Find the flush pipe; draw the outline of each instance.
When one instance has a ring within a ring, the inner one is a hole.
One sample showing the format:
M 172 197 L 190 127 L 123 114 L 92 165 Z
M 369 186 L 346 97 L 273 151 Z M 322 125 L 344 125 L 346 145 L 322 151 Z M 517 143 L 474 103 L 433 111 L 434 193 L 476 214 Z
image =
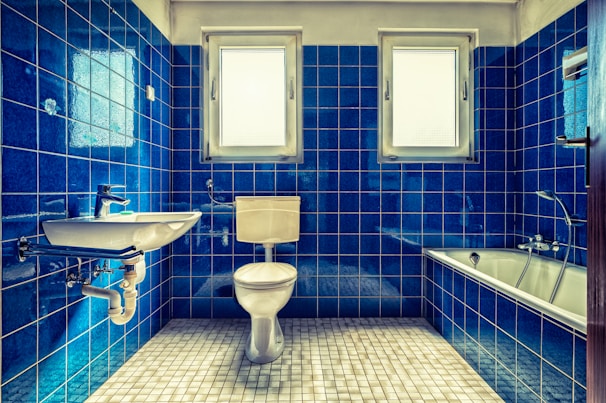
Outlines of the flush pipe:
M 263 245 L 265 253 L 265 262 L 272 262 L 273 260 L 273 253 L 274 243 L 264 243 Z
M 108 310 L 109 317 L 114 324 L 121 325 L 125 324 L 133 318 L 136 311 L 136 299 L 138 294 L 136 289 L 136 285 L 143 281 L 146 275 L 145 259 L 140 260 L 129 264 L 125 264 L 126 269 L 123 280 L 119 287 L 123 289 L 124 307 L 122 307 L 122 298 L 119 292 L 115 290 L 97 287 L 86 284 L 82 285 L 82 294 L 84 295 L 106 299 L 109 301 L 110 306 Z

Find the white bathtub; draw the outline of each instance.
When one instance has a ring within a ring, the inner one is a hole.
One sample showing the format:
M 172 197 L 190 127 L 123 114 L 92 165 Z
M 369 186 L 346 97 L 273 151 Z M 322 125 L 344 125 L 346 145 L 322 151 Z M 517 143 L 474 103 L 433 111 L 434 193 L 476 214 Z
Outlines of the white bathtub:
M 528 256 L 527 252 L 514 249 L 425 249 L 424 253 L 432 258 L 504 293 L 517 300 L 542 312 L 586 334 L 586 268 L 581 266 L 568 263 L 552 304 L 548 302 L 556 283 L 562 265 L 561 261 L 540 256 L 534 253 L 529 267 L 518 288 L 515 287 L 525 266 Z M 469 258 L 474 251 L 481 257 L 475 269 Z

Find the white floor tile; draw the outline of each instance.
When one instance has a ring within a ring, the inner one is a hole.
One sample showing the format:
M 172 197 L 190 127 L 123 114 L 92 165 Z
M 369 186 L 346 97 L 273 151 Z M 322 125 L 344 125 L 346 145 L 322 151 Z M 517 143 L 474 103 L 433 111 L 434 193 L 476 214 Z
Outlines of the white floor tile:
M 417 401 L 456 402 L 503 402 L 500 398 L 433 328 L 424 319 L 410 318 L 370 318 L 280 319 L 286 343 L 283 355 L 274 362 L 262 365 L 250 363 L 243 354 L 250 326 L 249 320 L 207 319 L 173 320 L 153 338 L 89 398 L 88 402 L 301 402 L 413 402 Z

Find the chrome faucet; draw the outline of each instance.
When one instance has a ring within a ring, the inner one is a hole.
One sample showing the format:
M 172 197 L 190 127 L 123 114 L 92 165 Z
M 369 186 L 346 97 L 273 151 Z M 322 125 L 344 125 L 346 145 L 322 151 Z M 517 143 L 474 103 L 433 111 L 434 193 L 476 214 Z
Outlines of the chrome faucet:
M 120 187 L 121 189 L 126 187 L 123 185 L 117 185 L 103 184 L 98 186 L 94 213 L 94 218 L 102 218 L 107 216 L 109 212 L 110 204 L 119 204 L 125 206 L 129 204 L 131 200 L 124 198 L 111 194 L 112 188 Z
M 527 250 L 532 251 L 533 249 L 537 251 L 552 251 L 557 252 L 560 247 L 559 241 L 555 241 L 551 242 L 544 240 L 543 235 L 537 234 L 533 238 L 529 238 L 529 242 L 520 244 L 517 245 L 518 249 Z

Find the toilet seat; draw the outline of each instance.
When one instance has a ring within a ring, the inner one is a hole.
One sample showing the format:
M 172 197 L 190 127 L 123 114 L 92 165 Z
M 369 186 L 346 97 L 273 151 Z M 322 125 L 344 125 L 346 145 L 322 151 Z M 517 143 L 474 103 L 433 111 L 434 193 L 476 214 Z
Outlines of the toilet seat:
M 239 268 L 233 275 L 234 282 L 239 286 L 245 288 L 262 290 L 282 287 L 291 285 L 296 279 L 297 275 L 297 271 L 292 265 L 279 262 L 260 262 L 258 263 L 249 263 Z

